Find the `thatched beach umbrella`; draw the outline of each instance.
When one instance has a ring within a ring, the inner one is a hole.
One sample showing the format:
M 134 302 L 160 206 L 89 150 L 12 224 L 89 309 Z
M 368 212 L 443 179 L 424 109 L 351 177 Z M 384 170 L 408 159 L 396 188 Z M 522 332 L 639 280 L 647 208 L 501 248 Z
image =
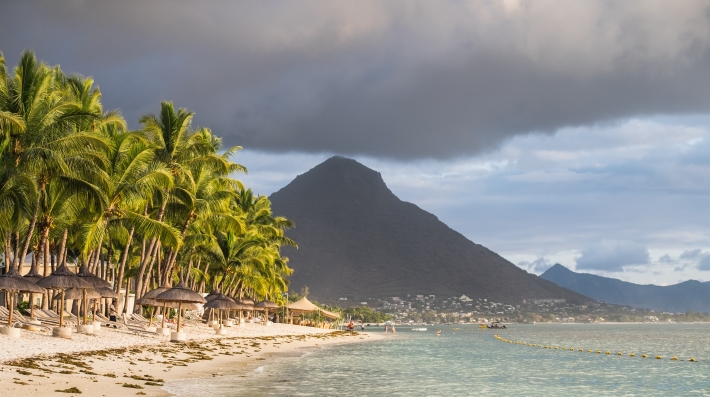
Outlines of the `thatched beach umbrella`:
M 254 304 L 253 300 L 246 298 L 243 299 L 234 301 L 238 304 L 242 306 L 238 309 L 239 318 L 240 324 L 242 320 L 242 311 L 249 311 L 253 310 Z
M 217 290 L 213 290 L 206 296 L 205 297 L 206 301 L 209 302 L 216 299 L 226 299 L 232 301 L 230 302 L 235 302 L 234 299 L 223 294 Z M 213 311 L 210 311 L 210 317 L 208 318 L 212 319 L 212 317 Z M 210 309 L 209 307 L 205 307 L 206 309 Z
M 41 287 L 61 290 L 62 297 L 64 296 L 65 290 L 70 288 L 85 289 L 90 289 L 91 285 L 77 276 L 67 268 L 65 264 L 61 264 L 50 276 L 46 277 L 36 283 Z M 64 305 L 65 299 L 60 299 L 60 327 L 63 327 L 64 311 Z
M 196 304 L 192 303 L 184 303 L 180 304 L 177 302 L 168 302 L 166 306 L 168 308 L 176 309 L 181 308 L 179 309 L 189 311 L 194 310 L 198 310 L 198 306 Z
M 144 306 L 159 307 L 161 306 L 165 308 L 178 308 L 178 304 L 173 302 L 159 302 L 154 299 L 148 298 L 144 296 L 135 303 Z M 197 310 L 198 308 L 197 306 L 191 303 L 185 303 L 181 305 L 181 309 L 186 310 Z M 149 326 L 152 326 L 153 316 L 152 312 L 150 318 Z M 163 328 L 164 326 L 164 321 L 163 322 Z M 163 321 L 165 317 L 163 316 Z
M 28 273 L 23 276 L 26 280 L 30 281 L 36 284 L 40 280 L 44 277 L 40 274 L 39 274 L 36 268 L 32 267 Z M 29 296 L 30 306 L 30 319 L 33 320 L 35 319 L 34 312 L 34 293 L 30 291 L 30 298 Z
M 110 288 L 112 287 L 110 283 L 95 275 L 90 272 L 87 265 L 81 265 L 79 272 L 75 275 L 81 278 L 89 284 L 90 284 L 93 289 L 104 288 Z
M 100 288 L 112 288 L 111 284 L 90 272 L 87 265 L 83 264 L 76 276 L 81 278 L 89 284 L 94 290 Z M 83 298 L 84 312 L 83 321 L 85 326 L 87 322 L 87 317 L 88 299 L 90 299 L 86 294 Z
M 56 300 L 62 299 L 69 300 L 78 300 L 83 299 L 85 293 L 88 298 L 91 299 L 100 298 L 100 296 L 95 290 L 91 289 L 86 289 L 70 288 L 65 291 L 64 295 L 58 293 L 51 299 Z
M 206 296 L 205 295 L 205 300 L 208 302 L 212 300 L 217 298 L 222 295 L 218 290 L 214 289 Z
M 142 297 L 142 298 L 146 298 L 153 299 L 164 292 L 170 289 L 169 287 L 165 286 L 161 286 L 157 288 L 156 288 L 145 293 Z
M 159 287 L 145 293 L 136 303 L 142 306 L 152 306 L 151 316 L 150 323 L 152 327 L 152 318 L 155 313 L 156 307 L 160 306 L 160 302 L 155 301 L 155 297 L 156 297 L 169 289 L 168 287 L 164 286 Z M 163 304 L 162 321 L 161 328 L 165 328 L 165 313 L 167 305 L 167 302 L 162 302 Z
M 120 295 L 113 290 L 114 289 L 103 287 L 99 288 L 94 289 L 100 296 L 100 298 L 118 298 L 119 296 Z
M 272 308 L 277 308 L 280 306 L 279 305 L 273 302 L 266 300 L 263 301 L 258 303 L 254 305 L 254 309 L 257 310 L 263 310 L 265 313 L 264 317 L 265 317 L 264 323 L 265 325 L 268 321 L 268 317 L 269 309 Z
M 87 309 L 86 300 L 91 299 L 96 299 L 101 297 L 95 290 L 91 289 L 86 289 L 70 288 L 65 291 L 61 291 L 65 294 L 58 293 L 51 299 L 56 300 L 61 300 L 59 299 L 68 300 L 84 300 L 84 325 L 86 325 L 86 315 Z
M 242 301 L 233 301 L 235 302 L 235 306 L 234 310 L 250 310 L 254 307 L 252 306 L 244 304 Z
M 220 293 L 218 297 L 220 299 L 225 299 L 231 301 L 231 302 L 236 303 L 236 301 L 235 299 L 231 297 Z
M 234 303 L 233 307 L 228 310 L 235 310 L 239 311 L 240 315 L 242 310 L 251 310 L 253 306 L 246 305 L 240 302 L 229 296 L 222 294 L 220 294 L 220 298 L 223 298 L 228 300 Z
M 10 271 L 0 277 L 0 290 L 8 292 L 9 300 L 9 308 L 10 306 L 8 321 L 8 326 L 12 328 L 12 320 L 14 308 L 13 299 L 14 301 L 14 293 L 21 292 L 43 293 L 44 289 L 21 276 L 14 267 L 11 267 Z
M 36 269 L 31 268 L 29 272 L 22 277 L 36 284 L 36 282 L 44 278 Z
M 205 299 L 208 303 L 220 297 L 221 293 L 220 293 L 216 291 L 218 290 L 214 289 L 206 296 L 205 295 Z M 210 310 L 208 318 L 210 322 L 213 318 L 213 315 L 214 311 Z M 209 307 L 205 307 L 205 309 L 209 309 Z
M 239 306 L 234 301 L 227 297 L 220 294 L 213 299 L 204 304 L 204 308 L 216 310 L 220 310 L 219 314 L 220 328 L 222 328 L 223 323 L 222 310 L 236 310 Z
M 136 301 L 135 303 L 142 306 L 150 306 L 153 308 L 152 309 L 149 321 L 149 327 L 152 327 L 153 316 L 155 309 L 155 307 L 159 305 L 160 303 L 151 298 L 147 298 L 144 296 Z
M 180 333 L 180 313 L 183 303 L 207 303 L 204 297 L 188 288 L 182 280 L 178 285 L 158 295 L 154 300 L 161 302 L 178 302 L 178 311 L 177 332 Z

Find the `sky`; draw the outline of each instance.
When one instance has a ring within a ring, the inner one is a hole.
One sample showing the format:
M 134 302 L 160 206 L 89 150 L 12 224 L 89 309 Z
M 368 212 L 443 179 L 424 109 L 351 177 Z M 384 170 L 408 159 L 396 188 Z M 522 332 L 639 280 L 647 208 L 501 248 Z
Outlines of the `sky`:
M 710 281 L 710 216 L 708 212 L 710 151 L 710 3 L 703 1 L 550 1 L 544 0 L 296 2 L 265 1 L 73 1 L 5 1 L 0 12 L 0 48 L 9 66 L 15 65 L 23 49 L 33 49 L 39 58 L 64 70 L 94 77 L 102 91 L 106 109 L 119 109 L 134 129 L 141 115 L 157 112 L 162 99 L 196 112 L 195 125 L 210 127 L 229 144 L 245 147 L 237 159 L 251 171 L 241 178 L 258 193 L 269 194 L 334 154 L 349 156 L 378 171 L 394 193 L 428 211 L 476 243 L 482 244 L 536 275 L 558 262 L 572 269 L 640 283 L 667 285 L 690 279 Z

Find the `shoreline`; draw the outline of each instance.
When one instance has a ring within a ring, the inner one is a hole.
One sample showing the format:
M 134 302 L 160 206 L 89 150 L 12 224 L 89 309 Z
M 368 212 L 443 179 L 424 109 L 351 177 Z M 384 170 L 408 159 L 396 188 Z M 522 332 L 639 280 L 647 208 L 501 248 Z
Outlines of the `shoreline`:
M 51 351 L 46 354 L 28 354 L 3 360 L 0 364 L 0 383 L 5 391 L 13 395 L 34 396 L 56 395 L 125 396 L 143 395 L 160 397 L 175 396 L 164 388 L 166 382 L 195 378 L 241 374 L 255 364 L 264 365 L 271 361 L 306 349 L 339 344 L 367 342 L 385 338 L 381 333 L 354 333 L 353 337 L 344 331 L 335 331 L 297 326 L 282 326 L 274 330 L 254 324 L 249 335 L 239 335 L 239 326 L 235 334 L 226 336 L 191 339 L 184 343 L 171 343 L 164 340 L 152 340 L 142 344 L 129 344 L 119 347 L 78 351 Z M 0 338 L 0 347 L 12 341 L 8 338 Z
M 166 377 L 166 382 L 163 390 L 164 394 L 157 394 L 161 397 L 173 397 L 177 395 L 172 393 L 170 389 L 170 382 L 211 377 L 236 376 L 243 378 L 254 376 L 260 376 L 262 372 L 254 373 L 261 367 L 270 366 L 282 359 L 300 359 L 314 350 L 326 347 L 332 347 L 347 344 L 353 344 L 383 340 L 388 335 L 381 335 L 377 333 L 366 334 L 362 333 L 355 333 L 352 337 L 342 331 L 336 331 L 337 335 L 316 336 L 310 339 L 299 341 L 294 341 L 292 346 L 282 349 L 267 348 L 256 355 L 237 360 L 222 358 L 218 361 L 213 361 L 211 365 L 204 363 L 197 364 L 191 369 L 183 368 L 184 372 L 176 372 L 171 376 Z

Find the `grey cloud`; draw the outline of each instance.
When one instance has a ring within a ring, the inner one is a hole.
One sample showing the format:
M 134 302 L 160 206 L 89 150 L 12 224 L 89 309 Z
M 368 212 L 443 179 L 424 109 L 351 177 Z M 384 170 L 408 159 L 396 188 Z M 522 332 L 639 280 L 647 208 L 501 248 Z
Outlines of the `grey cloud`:
M 710 253 L 709 255 L 705 255 L 699 260 L 698 265 L 698 269 L 702 271 L 710 271 Z
M 691 260 L 699 258 L 701 255 L 701 249 L 695 249 L 691 250 L 687 250 L 682 253 L 679 257 L 682 259 L 686 259 Z
M 157 111 L 159 99 L 173 99 L 177 104 L 197 111 L 196 123 L 211 127 L 229 143 L 266 151 L 332 152 L 402 159 L 451 157 L 488 151 L 512 136 L 533 131 L 551 133 L 564 126 L 588 125 L 637 115 L 703 113 L 710 109 L 710 40 L 709 7 L 705 2 L 681 1 L 660 8 L 655 1 L 623 2 L 415 2 L 234 2 L 71 2 L 15 2 L 4 5 L 0 18 L 0 47 L 11 65 L 25 47 L 35 48 L 39 57 L 66 70 L 94 76 L 101 85 L 109 108 L 120 107 L 133 124 L 144 113 Z
M 523 261 L 517 264 L 520 268 L 527 268 L 531 270 L 535 273 L 542 273 L 549 269 L 549 268 L 553 266 L 545 257 L 541 257 L 531 262 L 527 261 Z
M 659 258 L 659 262 L 662 263 L 667 263 L 669 264 L 677 262 L 668 254 L 665 254 Z
M 633 241 L 650 249 L 654 264 L 629 268 L 612 276 L 639 283 L 658 283 L 651 270 L 663 271 L 663 282 L 674 283 L 691 278 L 706 280 L 710 273 L 697 270 L 697 261 L 678 258 L 684 250 L 700 249 L 701 253 L 710 251 L 710 236 L 707 227 L 710 222 L 706 199 L 710 193 L 710 166 L 688 165 L 682 161 L 689 156 L 710 158 L 710 145 L 694 143 L 700 138 L 710 142 L 707 122 L 700 123 L 686 118 L 675 118 L 662 125 L 652 120 L 632 120 L 619 126 L 561 130 L 555 137 L 536 134 L 516 138 L 508 142 L 499 150 L 471 158 L 448 161 L 431 160 L 403 163 L 361 156 L 355 158 L 363 164 L 381 172 L 385 181 L 397 196 L 435 214 L 448 225 L 473 241 L 482 244 L 516 263 L 539 259 L 541 249 L 552 263 L 558 261 L 572 268 L 579 249 L 596 245 L 603 239 L 626 240 L 633 236 Z M 249 176 L 241 176 L 246 185 L 255 187 L 258 192 L 267 194 L 279 189 L 295 177 L 326 159 L 330 155 L 294 153 L 276 155 L 245 150 L 237 159 L 250 168 Z M 543 173 L 560 173 L 581 165 L 609 169 L 602 177 L 596 179 L 547 181 L 514 181 L 507 176 Z M 648 167 L 649 173 L 625 172 L 639 166 Z M 540 157 L 540 151 L 552 151 L 560 157 Z M 674 263 L 670 264 L 657 260 L 666 253 Z M 674 268 L 687 265 L 682 274 L 674 272 Z M 637 165 L 632 167 L 614 167 L 615 163 Z M 534 272 L 529 266 L 520 266 Z
M 647 249 L 642 245 L 630 241 L 622 240 L 603 240 L 602 242 L 583 251 L 581 256 L 576 259 L 576 269 L 588 269 L 615 272 L 621 272 L 627 266 L 648 264 L 649 260 L 649 254 Z

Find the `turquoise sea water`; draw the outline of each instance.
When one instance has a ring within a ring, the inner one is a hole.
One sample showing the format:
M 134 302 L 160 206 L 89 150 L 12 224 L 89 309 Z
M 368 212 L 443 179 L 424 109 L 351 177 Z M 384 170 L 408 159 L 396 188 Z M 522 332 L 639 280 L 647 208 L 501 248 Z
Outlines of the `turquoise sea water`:
M 334 346 L 305 350 L 297 357 L 286 357 L 250 366 L 248 371 L 214 378 L 184 380 L 167 383 L 166 390 L 180 397 L 204 396 L 208 389 L 211 396 L 471 396 L 479 395 L 528 396 L 590 396 L 594 395 L 651 396 L 710 395 L 710 325 L 698 324 L 591 324 L 555 325 L 510 325 L 508 330 L 492 331 L 464 325 L 429 327 L 427 332 L 412 332 L 403 327 L 397 327 L 398 333 L 382 341 Z M 546 345 L 559 346 L 559 350 L 531 347 L 501 342 L 492 337 L 496 333 L 507 339 Z M 436 337 L 436 329 L 442 329 L 442 336 Z M 676 356 L 682 361 L 670 361 L 671 356 Z M 691 356 L 697 359 L 695 363 L 687 361 Z M 645 352 L 650 358 L 640 358 Z

